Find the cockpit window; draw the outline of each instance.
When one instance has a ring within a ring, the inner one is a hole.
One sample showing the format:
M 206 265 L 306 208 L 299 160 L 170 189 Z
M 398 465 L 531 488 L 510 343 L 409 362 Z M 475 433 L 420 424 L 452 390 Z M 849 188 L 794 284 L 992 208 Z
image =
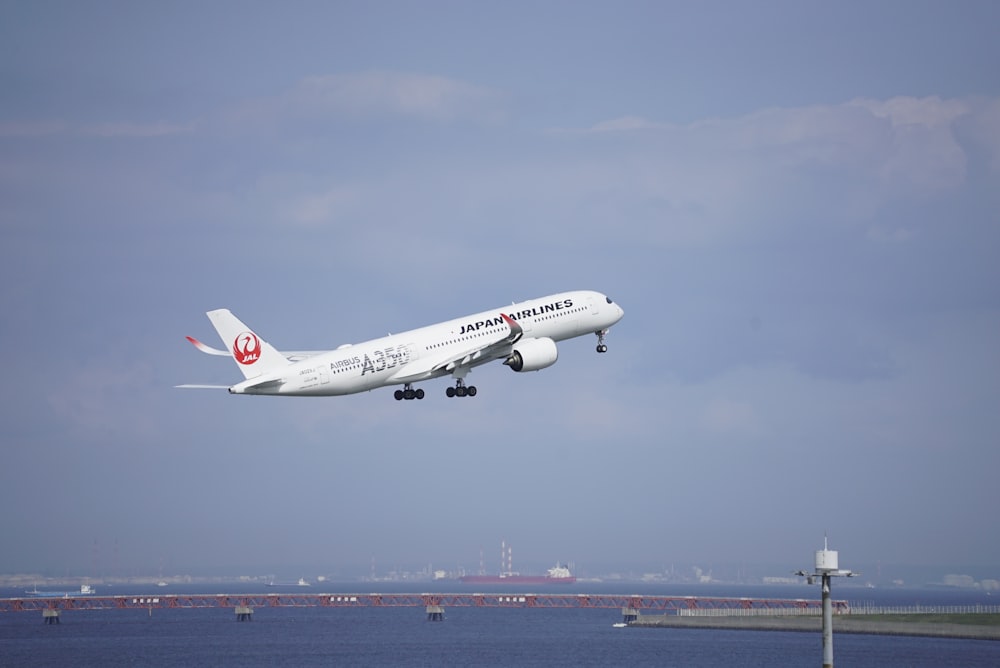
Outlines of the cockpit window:
M 613 304 L 613 302 L 611 298 L 606 296 L 606 300 L 608 304 Z

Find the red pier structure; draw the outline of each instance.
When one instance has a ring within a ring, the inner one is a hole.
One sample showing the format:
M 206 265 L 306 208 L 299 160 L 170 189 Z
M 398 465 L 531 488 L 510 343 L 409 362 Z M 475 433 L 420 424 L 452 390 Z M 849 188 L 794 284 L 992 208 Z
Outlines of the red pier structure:
M 425 607 L 429 619 L 440 620 L 445 607 L 531 608 L 569 608 L 620 609 L 628 622 L 642 612 L 655 612 L 661 614 L 690 614 L 694 611 L 714 611 L 700 614 L 821 614 L 821 601 L 800 599 L 768 599 L 594 594 L 448 593 L 328 593 L 292 594 L 273 594 L 138 595 L 0 598 L 0 612 L 41 611 L 50 622 L 61 611 L 184 609 L 205 608 L 236 608 L 239 620 L 249 620 L 254 608 L 294 607 L 360 608 L 365 607 Z M 847 601 L 833 601 L 836 614 L 849 612 Z

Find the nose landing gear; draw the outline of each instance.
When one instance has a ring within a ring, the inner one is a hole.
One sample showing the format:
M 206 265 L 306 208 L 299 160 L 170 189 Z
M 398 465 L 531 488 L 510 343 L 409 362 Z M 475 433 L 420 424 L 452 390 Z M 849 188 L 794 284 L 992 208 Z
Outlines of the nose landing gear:
M 609 329 L 605 329 L 599 331 L 595 333 L 598 338 L 598 344 L 595 350 L 599 353 L 606 353 L 608 349 L 607 345 L 605 343 L 605 337 L 608 333 Z

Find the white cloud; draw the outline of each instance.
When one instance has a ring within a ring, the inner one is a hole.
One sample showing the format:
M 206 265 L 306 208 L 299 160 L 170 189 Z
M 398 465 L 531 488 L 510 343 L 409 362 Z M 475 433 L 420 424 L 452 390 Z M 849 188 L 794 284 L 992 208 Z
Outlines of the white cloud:
M 286 97 L 319 111 L 342 112 L 353 114 L 386 113 L 443 121 L 458 119 L 496 120 L 500 95 L 489 89 L 441 76 L 390 72 L 369 72 L 367 73 L 310 77 L 300 81 Z
M 925 188 L 952 188 L 963 182 L 965 175 L 965 154 L 952 132 L 954 122 L 978 111 L 966 101 L 955 99 L 897 97 L 886 101 L 858 100 L 836 105 L 768 109 L 737 118 L 700 121 L 686 126 L 676 126 L 628 116 L 597 123 L 588 132 L 627 132 L 639 129 L 662 132 L 668 143 L 659 147 L 686 159 L 695 156 L 728 162 L 752 156 L 756 162 L 767 160 L 777 166 L 823 165 L 861 170 L 898 186 Z M 990 118 L 990 109 L 985 109 L 978 114 Z
M 313 76 L 302 79 L 288 90 L 278 95 L 249 102 L 227 116 L 226 122 L 270 125 L 296 119 L 320 119 L 330 117 L 364 118 L 389 116 L 413 118 L 438 122 L 464 121 L 491 123 L 502 121 L 505 116 L 504 96 L 496 90 L 441 76 L 383 71 Z
M 577 224 L 599 214 L 617 221 L 616 232 L 647 245 L 686 247 L 756 238 L 789 228 L 831 223 L 857 227 L 857 234 L 882 242 L 904 242 L 919 234 L 921 225 L 934 224 L 930 216 L 887 222 L 886 212 L 957 191 L 969 182 L 969 163 L 975 157 L 996 174 L 1000 144 L 1000 104 L 992 100 L 899 97 L 883 101 L 855 100 L 840 104 L 766 109 L 734 118 L 715 118 L 680 126 L 635 116 L 619 116 L 578 131 L 549 132 L 550 137 L 571 147 L 572 161 L 553 162 L 544 156 L 524 162 L 512 178 L 532 184 L 520 192 L 539 192 L 589 203 Z
M 581 132 L 589 133 L 623 132 L 645 130 L 662 130 L 674 127 L 667 124 L 653 122 L 641 117 L 629 115 L 601 122 Z
M 129 137 L 134 138 L 159 137 L 194 133 L 195 124 L 180 124 L 164 122 L 148 123 L 139 123 L 121 122 L 119 123 L 103 123 L 94 125 L 84 126 L 79 129 L 79 134 L 103 137 Z
M 168 136 L 193 133 L 196 129 L 196 124 L 179 124 L 162 121 L 153 123 L 121 122 L 108 122 L 89 125 L 74 125 L 60 120 L 37 120 L 31 121 L 0 123 L 0 137 L 38 137 L 56 135 L 73 135 L 107 137 L 131 137 L 135 138 Z
M 930 129 L 948 125 L 957 118 L 969 112 L 969 104 L 961 100 L 942 100 L 936 96 L 926 98 L 896 97 L 884 101 L 860 98 L 852 101 L 846 106 L 857 106 L 868 110 L 875 116 L 888 119 L 894 127 L 900 127 L 917 125 Z
M 0 122 L 0 137 L 38 137 L 64 133 L 69 126 L 65 122 L 59 121 L 50 121 L 39 120 L 35 121 L 18 121 Z

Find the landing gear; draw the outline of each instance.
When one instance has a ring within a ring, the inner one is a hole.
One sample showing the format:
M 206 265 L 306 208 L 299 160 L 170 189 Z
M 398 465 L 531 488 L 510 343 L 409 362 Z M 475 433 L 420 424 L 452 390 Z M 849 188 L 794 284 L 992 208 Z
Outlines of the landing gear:
M 402 400 L 411 400 L 415 399 L 420 400 L 424 398 L 426 392 L 422 389 L 413 389 L 411 383 L 406 383 L 403 390 L 396 390 L 394 393 L 394 397 L 397 401 Z
M 606 329 L 595 332 L 595 333 L 598 338 L 598 344 L 595 350 L 599 353 L 606 353 L 608 349 L 607 345 L 605 343 L 605 337 L 609 330 Z
M 472 385 L 466 386 L 463 378 L 457 378 L 455 387 L 450 387 L 446 388 L 446 396 L 450 398 L 453 397 L 463 397 L 467 396 L 472 397 L 476 396 L 477 392 L 477 388 Z

